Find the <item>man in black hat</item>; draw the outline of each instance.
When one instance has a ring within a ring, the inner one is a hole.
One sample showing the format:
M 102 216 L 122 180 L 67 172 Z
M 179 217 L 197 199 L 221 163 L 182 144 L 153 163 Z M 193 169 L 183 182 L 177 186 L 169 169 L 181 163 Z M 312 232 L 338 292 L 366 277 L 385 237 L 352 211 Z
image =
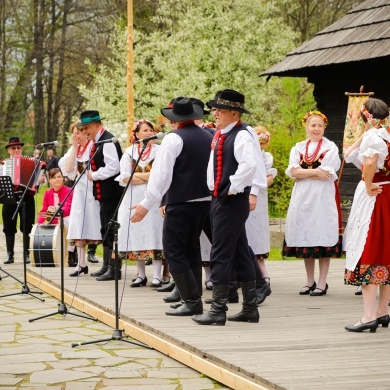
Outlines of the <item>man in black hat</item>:
M 3 230 L 6 239 L 7 257 L 3 264 L 10 264 L 14 263 L 14 251 L 15 235 L 17 232 L 17 218 L 12 219 L 17 207 L 17 204 L 3 204 L 2 212 L 3 222 Z M 25 208 L 25 217 L 23 220 L 22 209 L 21 207 L 18 212 L 20 220 L 20 230 L 23 232 L 25 226 L 24 243 L 24 248 L 29 248 L 29 235 L 35 220 L 35 208 L 34 195 L 27 192 L 24 198 Z M 10 137 L 8 145 L 5 146 L 11 158 L 17 156 L 21 156 L 22 154 L 24 143 L 22 143 L 18 137 Z M 23 256 L 24 261 L 29 265 L 30 262 L 28 249 Z M 19 194 L 14 195 L 18 198 Z
M 206 175 L 212 137 L 210 133 L 196 125 L 193 121 L 203 117 L 203 111 L 198 105 L 193 105 L 190 99 L 186 97 L 177 97 L 171 106 L 161 110 L 162 115 L 170 120 L 172 130 L 164 139 L 153 165 L 145 197 L 141 204 L 133 206 L 134 211 L 131 217 L 131 222 L 140 222 L 153 204 L 161 203 L 165 208 L 165 213 L 163 229 L 163 250 L 169 265 L 170 272 L 182 299 L 183 304 L 174 310 L 165 312 L 167 315 L 180 316 L 186 316 L 203 313 L 203 307 L 201 299 L 202 289 L 202 270 L 199 237 L 210 206 L 210 192 L 207 186 Z
M 122 195 L 123 189 L 115 179 L 118 175 L 120 171 L 120 166 L 119 162 L 122 156 L 122 152 L 119 143 L 108 142 L 102 145 L 91 161 L 91 170 L 88 171 L 88 179 L 93 182 L 93 191 L 94 197 L 100 202 L 100 210 L 101 230 L 102 238 L 104 238 L 106 233 L 108 224 L 113 217 L 117 206 Z M 104 129 L 99 112 L 95 110 L 88 110 L 82 112 L 80 116 L 80 122 L 75 125 L 81 128 L 93 142 L 108 140 L 114 138 L 113 134 Z M 114 233 L 112 230 L 103 242 L 103 264 L 100 270 L 91 274 L 98 281 L 115 280 L 115 260 L 120 271 L 122 263 L 120 259 L 112 259 L 111 256 L 113 248 Z M 95 144 L 91 149 L 91 157 L 96 150 Z M 121 270 L 117 278 L 121 279 Z
M 203 325 L 217 324 L 224 325 L 226 321 L 227 302 L 229 297 L 229 286 L 233 266 L 241 283 L 243 297 L 243 308 L 241 312 L 228 318 L 230 321 L 259 322 L 259 316 L 256 303 L 256 277 L 254 265 L 249 248 L 245 228 L 245 223 L 250 211 L 249 196 L 251 187 L 256 171 L 256 148 L 255 139 L 248 130 L 246 125 L 241 122 L 241 114 L 250 113 L 244 106 L 245 96 L 235 90 L 223 90 L 216 94 L 215 99 L 207 103 L 208 107 L 215 108 L 216 123 L 218 130 L 213 139 L 211 152 L 207 175 L 208 185 L 213 195 L 210 208 L 213 241 L 210 258 L 213 288 L 213 298 L 210 311 L 206 314 L 192 316 L 193 321 Z

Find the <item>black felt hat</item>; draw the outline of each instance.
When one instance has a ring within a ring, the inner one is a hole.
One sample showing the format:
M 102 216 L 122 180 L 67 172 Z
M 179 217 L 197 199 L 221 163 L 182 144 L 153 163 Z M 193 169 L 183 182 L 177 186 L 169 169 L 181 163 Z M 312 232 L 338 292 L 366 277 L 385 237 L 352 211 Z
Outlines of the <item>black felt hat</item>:
M 171 109 L 169 107 L 161 109 L 161 114 L 170 120 L 177 122 L 188 120 L 194 120 L 203 118 L 203 110 L 197 105 L 192 103 L 188 97 L 179 97 L 174 99 Z
M 250 111 L 245 108 L 245 96 L 237 91 L 229 89 L 225 89 L 227 90 L 218 91 L 214 99 L 208 102 L 207 105 L 210 108 L 216 108 L 250 114 Z
M 199 99 L 195 98 L 190 98 L 191 102 L 195 105 L 197 105 L 203 110 L 203 114 L 206 115 L 207 115 L 211 112 L 209 111 L 204 109 L 205 105 L 204 102 Z

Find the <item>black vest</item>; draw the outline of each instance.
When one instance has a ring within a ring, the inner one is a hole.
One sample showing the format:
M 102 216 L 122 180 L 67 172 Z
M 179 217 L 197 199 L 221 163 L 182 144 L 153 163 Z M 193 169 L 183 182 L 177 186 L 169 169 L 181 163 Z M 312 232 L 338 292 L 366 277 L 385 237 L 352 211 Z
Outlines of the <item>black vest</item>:
M 222 154 L 223 158 L 222 173 L 221 179 L 218 188 L 218 199 L 222 204 L 227 200 L 228 196 L 228 192 L 230 188 L 231 184 L 230 180 L 230 176 L 235 174 L 238 167 L 238 163 L 234 156 L 234 145 L 235 139 L 239 131 L 248 131 L 245 124 L 241 123 L 229 131 L 226 135 L 223 145 Z M 217 167 L 217 155 L 218 145 L 219 141 L 217 141 L 214 151 L 214 180 L 216 179 Z M 244 189 L 244 195 L 248 196 L 250 192 L 250 185 Z
M 115 179 L 119 174 L 119 173 L 115 175 L 104 180 L 99 180 L 93 181 L 93 194 L 96 200 L 101 201 L 119 195 L 123 192 L 123 189 Z M 91 162 L 91 170 L 96 171 L 100 168 L 105 166 L 103 151 L 104 145 L 96 154 Z M 99 141 L 110 139 L 114 137 L 111 133 L 105 130 L 101 136 Z M 119 161 L 122 156 L 122 151 L 118 142 L 114 143 L 117 151 L 118 159 Z M 91 157 L 95 150 L 96 150 L 95 146 L 92 146 L 91 151 Z
M 183 141 L 183 148 L 180 154 L 176 159 L 173 171 L 172 181 L 170 187 L 164 195 L 161 204 L 163 206 L 175 203 L 179 203 L 210 196 L 210 192 L 207 185 L 207 168 L 210 155 L 212 136 L 208 131 L 192 123 L 172 132 L 180 136 Z

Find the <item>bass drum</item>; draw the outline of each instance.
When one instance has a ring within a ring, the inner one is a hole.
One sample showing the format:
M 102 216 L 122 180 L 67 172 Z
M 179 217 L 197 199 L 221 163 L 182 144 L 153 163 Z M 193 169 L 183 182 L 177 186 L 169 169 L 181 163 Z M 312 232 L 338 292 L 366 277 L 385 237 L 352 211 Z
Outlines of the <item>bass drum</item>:
M 61 265 L 61 248 L 60 235 L 61 231 L 59 225 L 39 225 L 34 225 L 30 234 L 30 256 L 32 260 L 32 266 L 39 267 L 55 267 Z M 66 239 L 64 238 L 63 242 L 64 264 L 67 260 L 68 251 L 65 249 L 67 248 Z M 64 237 L 66 237 L 65 230 L 64 232 Z

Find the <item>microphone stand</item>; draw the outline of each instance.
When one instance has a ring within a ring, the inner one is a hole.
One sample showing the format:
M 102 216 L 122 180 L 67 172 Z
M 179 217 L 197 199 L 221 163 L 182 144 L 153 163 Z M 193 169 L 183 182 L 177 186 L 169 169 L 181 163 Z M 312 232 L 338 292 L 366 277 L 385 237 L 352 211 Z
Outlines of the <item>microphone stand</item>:
M 31 322 L 58 314 L 65 315 L 70 314 L 79 317 L 94 320 L 92 321 L 97 321 L 98 319 L 87 315 L 83 315 L 71 312 L 69 312 L 66 305 L 64 301 L 64 227 L 63 206 L 70 195 L 74 190 L 75 187 L 81 179 L 83 175 L 86 171 L 89 166 L 91 161 L 101 146 L 100 144 L 94 153 L 90 158 L 88 162 L 83 170 L 78 176 L 70 190 L 67 194 L 62 202 L 58 204 L 58 209 L 57 209 L 49 222 L 49 225 L 55 219 L 58 214 L 60 214 L 60 247 L 61 253 L 60 257 L 61 265 L 61 297 L 57 312 L 35 318 L 28 321 Z
M 118 261 L 119 257 L 118 250 L 118 232 L 120 225 L 116 220 L 120 206 L 135 173 L 135 171 L 144 152 L 146 148 L 147 144 L 150 140 L 148 140 L 143 142 L 143 145 L 140 153 L 131 173 L 131 174 L 119 201 L 113 216 L 108 225 L 108 227 L 103 240 L 105 240 L 112 229 L 114 235 L 115 269 L 115 329 L 111 337 L 103 339 L 85 342 L 73 343 L 70 345 L 73 347 L 104 342 L 108 342 L 113 340 L 118 341 L 123 341 L 129 343 L 149 349 L 155 349 L 144 344 L 133 341 L 127 340 L 123 335 L 123 330 L 119 328 L 119 302 L 118 285 L 119 287 L 118 278 Z
M 23 237 L 23 271 L 24 277 L 22 285 L 22 290 L 18 293 L 14 293 L 1 296 L 4 297 L 22 294 L 27 294 L 43 302 L 46 300 L 38 297 L 32 294 L 43 294 L 43 292 L 34 292 L 30 290 L 27 284 L 27 265 L 25 260 L 25 256 L 28 250 L 26 247 L 26 239 L 27 235 L 26 228 L 26 217 L 25 204 L 24 200 L 28 190 L 29 186 L 35 185 L 36 181 L 35 177 L 39 167 L 41 159 L 45 150 L 43 149 L 39 157 L 39 159 L 35 159 L 35 164 L 34 169 L 31 175 L 19 201 L 16 209 L 12 217 L 12 220 L 16 220 L 20 207 L 22 207 L 22 213 L 23 227 L 22 231 Z M 19 281 L 18 279 L 14 278 Z

